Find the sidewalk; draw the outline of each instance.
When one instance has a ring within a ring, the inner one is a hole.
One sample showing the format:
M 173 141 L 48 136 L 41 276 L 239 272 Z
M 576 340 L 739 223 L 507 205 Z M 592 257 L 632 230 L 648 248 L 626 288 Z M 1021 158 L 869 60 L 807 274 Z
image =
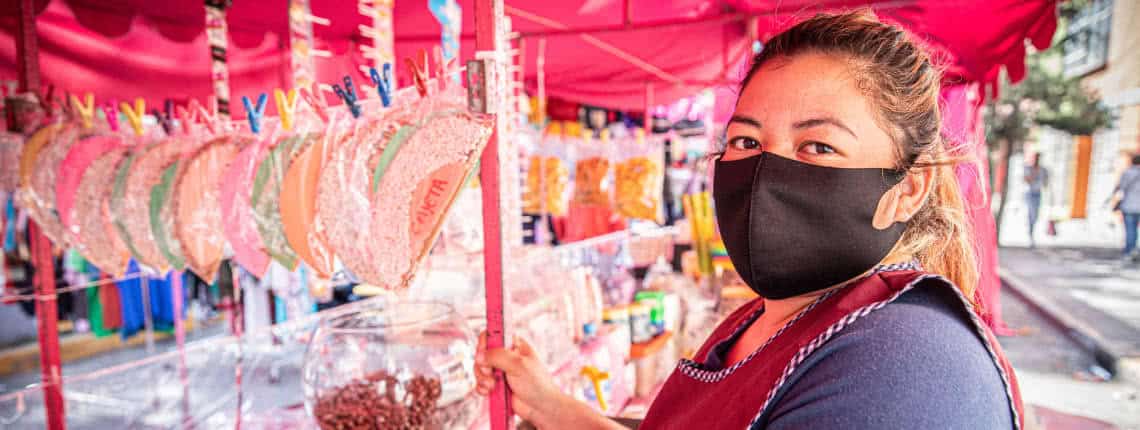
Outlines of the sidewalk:
M 1004 286 L 1031 306 L 1094 355 L 1100 365 L 1113 372 L 1115 376 L 1136 382 L 1140 380 L 1140 264 L 1124 264 L 1119 257 L 1119 251 L 1111 248 L 1055 248 L 1041 247 L 1037 249 L 1017 248 L 1001 248 L 1000 253 L 1000 273 Z

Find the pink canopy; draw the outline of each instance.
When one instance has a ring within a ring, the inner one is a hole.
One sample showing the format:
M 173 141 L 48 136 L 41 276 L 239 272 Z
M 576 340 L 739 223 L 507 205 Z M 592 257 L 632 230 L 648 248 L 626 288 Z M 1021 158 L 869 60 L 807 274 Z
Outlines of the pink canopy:
M 1047 46 L 1055 28 L 1055 0 L 680 0 L 665 2 L 657 0 L 506 0 L 506 10 L 515 30 L 524 36 L 527 86 L 534 89 L 539 39 L 545 39 L 546 90 L 550 96 L 605 107 L 641 111 L 647 83 L 654 83 L 654 101 L 663 105 L 707 87 L 734 82 L 751 52 L 751 39 L 764 39 L 799 19 L 820 11 L 872 6 L 882 17 L 902 24 L 944 52 L 951 74 L 960 81 L 991 82 L 1005 66 L 1016 80 L 1024 73 L 1025 39 L 1040 47 Z M 204 31 L 205 14 L 202 0 L 38 0 L 38 28 L 41 70 L 46 81 L 71 92 L 94 92 L 99 100 L 146 97 L 150 107 L 165 99 L 204 98 L 211 93 L 209 52 Z M 236 1 L 228 11 L 230 76 L 234 100 L 289 85 L 287 0 Z M 333 20 L 331 26 L 315 26 L 316 47 L 333 52 L 333 58 L 316 58 L 318 80 L 329 83 L 347 74 L 367 82 L 356 66 L 366 63 L 357 46 L 372 43 L 359 34 L 358 26 L 366 23 L 353 0 L 312 1 L 312 14 Z M 394 11 L 398 59 L 439 42 L 439 26 L 427 8 L 427 0 L 398 0 Z M 0 79 L 16 78 L 15 1 L 0 6 Z M 463 60 L 472 57 L 474 23 L 471 0 L 463 0 Z M 234 113 L 241 113 L 240 103 L 232 103 Z M 407 75 L 397 68 L 402 82 Z

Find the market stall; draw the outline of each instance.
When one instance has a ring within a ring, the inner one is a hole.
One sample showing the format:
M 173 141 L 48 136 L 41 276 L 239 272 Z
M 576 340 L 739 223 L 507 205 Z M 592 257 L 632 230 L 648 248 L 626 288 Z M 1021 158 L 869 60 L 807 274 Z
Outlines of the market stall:
M 161 308 L 144 307 L 147 333 L 159 308 L 178 339 L 178 350 L 89 374 L 62 377 L 55 329 L 56 291 L 50 271 L 38 270 L 33 297 L 40 326 L 43 384 L 0 396 L 0 419 L 14 427 L 114 427 L 228 426 L 333 428 L 379 414 L 394 426 L 410 424 L 436 428 L 507 428 L 511 415 L 503 386 L 487 400 L 474 395 L 470 370 L 474 333 L 486 329 L 491 347 L 502 345 L 510 332 L 532 338 L 561 387 L 605 414 L 635 416 L 644 410 L 678 358 L 688 357 L 724 313 L 754 296 L 734 284 L 715 226 L 698 156 L 714 147 L 715 120 L 732 107 L 731 89 L 749 57 L 772 34 L 810 13 L 865 5 L 921 35 L 947 60 L 947 133 L 967 154 L 983 150 L 977 108 L 1002 69 L 1020 79 L 1025 39 L 1047 46 L 1055 25 L 1052 2 L 824 1 L 738 1 L 712 7 L 704 2 L 460 2 L 291 2 L 279 4 L 178 1 L 159 3 L 21 0 L 4 16 L 0 47 L 0 76 L 19 76 L 22 89 L 40 96 L 42 107 L 7 103 L 14 132 L 4 142 L 20 163 L 12 187 L 32 221 L 27 231 L 35 266 L 51 268 L 53 248 L 72 248 L 108 279 L 131 283 L 118 290 L 170 297 Z M 234 313 L 229 336 L 184 343 L 184 273 L 211 283 L 229 276 L 232 287 L 221 296 Z M 974 226 L 990 269 L 981 294 L 996 298 L 995 261 L 983 166 L 958 172 L 975 207 Z M 555 98 L 602 111 L 601 121 L 547 122 L 547 103 Z M 314 305 L 350 283 L 356 296 L 377 296 L 313 314 Z M 661 192 L 675 172 L 688 172 L 676 201 Z M 678 126 L 658 128 L 655 119 L 704 124 L 688 135 Z M 534 93 L 538 125 L 526 124 L 525 92 Z M 952 24 L 979 15 L 989 22 L 967 30 Z M 99 283 L 77 282 L 65 289 L 83 290 Z M 686 219 L 676 227 L 657 227 L 674 217 Z M 38 81 L 54 84 L 58 103 Z M 34 120 L 45 127 L 14 127 Z

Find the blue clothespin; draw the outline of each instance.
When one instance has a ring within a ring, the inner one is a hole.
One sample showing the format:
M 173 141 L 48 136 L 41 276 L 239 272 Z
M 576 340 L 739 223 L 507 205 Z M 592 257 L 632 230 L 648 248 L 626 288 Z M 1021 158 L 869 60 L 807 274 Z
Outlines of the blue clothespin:
M 350 76 L 345 76 L 343 80 L 345 87 L 341 89 L 340 85 L 334 84 L 333 88 L 336 94 L 343 100 L 350 110 L 354 118 L 358 118 L 361 113 L 360 107 L 357 103 L 357 96 L 353 82 Z
M 261 120 L 263 116 L 267 100 L 267 93 L 260 93 L 255 107 L 247 96 L 242 96 L 243 105 L 244 105 L 250 125 L 250 129 L 255 134 L 259 134 L 260 130 Z
M 392 67 L 391 63 L 384 63 L 382 67 L 383 69 L 383 76 L 374 67 L 370 69 L 370 76 L 373 83 L 377 88 L 384 107 L 389 107 L 391 103 L 391 95 Z

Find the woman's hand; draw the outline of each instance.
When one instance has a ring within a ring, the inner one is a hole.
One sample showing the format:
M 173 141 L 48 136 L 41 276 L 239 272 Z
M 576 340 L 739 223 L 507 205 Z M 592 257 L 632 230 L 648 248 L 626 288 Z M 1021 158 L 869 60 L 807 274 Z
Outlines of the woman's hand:
M 565 402 L 566 398 L 553 383 L 552 379 L 530 345 L 523 339 L 516 337 L 510 349 L 498 349 L 486 350 L 486 331 L 480 335 L 475 364 L 476 368 L 477 390 L 481 395 L 489 395 L 496 384 L 492 369 L 497 369 L 504 372 L 512 392 L 512 404 L 514 412 L 523 418 L 543 428 L 539 423 L 550 422 L 550 416 L 557 412 L 557 404 Z

